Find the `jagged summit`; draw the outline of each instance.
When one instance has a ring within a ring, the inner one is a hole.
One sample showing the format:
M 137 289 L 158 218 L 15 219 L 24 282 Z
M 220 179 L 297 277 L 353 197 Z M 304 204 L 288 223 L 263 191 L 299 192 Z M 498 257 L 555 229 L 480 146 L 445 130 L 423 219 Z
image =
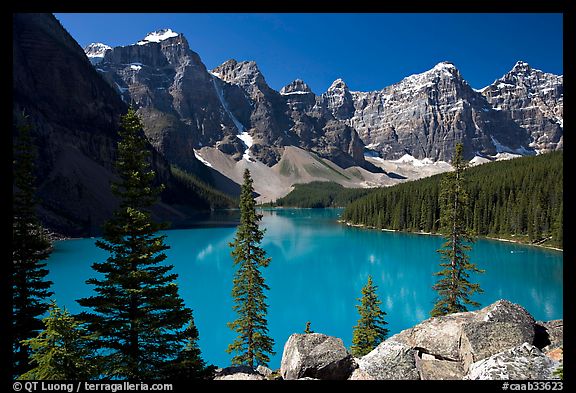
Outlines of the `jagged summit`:
M 413 77 L 422 76 L 430 77 L 431 76 L 440 76 L 451 77 L 460 75 L 459 71 L 455 65 L 451 62 L 447 61 L 443 61 L 438 63 L 431 69 L 422 73 L 412 75 L 404 79 Z
M 84 48 L 84 52 L 86 53 L 88 57 L 97 56 L 103 56 L 106 51 L 112 49 L 111 47 L 105 44 L 97 42 L 98 43 L 92 43 L 88 45 Z
M 432 69 L 456 69 L 456 67 L 453 62 L 447 61 L 442 61 L 435 65 L 436 66 Z
M 348 88 L 347 84 L 341 78 L 337 78 L 331 85 L 328 89 L 328 91 L 337 90 L 347 90 Z
M 541 152 L 559 149 L 563 147 L 563 76 L 544 72 L 531 67 L 527 62 L 518 61 L 511 70 L 488 86 L 480 91 L 495 109 L 507 111 L 514 113 L 513 119 L 520 126 L 530 132 L 531 138 L 530 146 Z
M 281 96 L 282 95 L 301 94 L 308 94 L 312 93 L 312 91 L 308 85 L 303 81 L 300 79 L 296 79 L 290 83 L 282 88 L 280 91 Z
M 166 29 L 161 29 L 150 33 L 142 40 L 135 43 L 138 45 L 144 45 L 153 42 L 158 43 L 167 39 L 179 36 L 180 34 L 175 32 L 168 28 Z
M 264 87 L 266 83 L 263 75 L 255 61 L 238 61 L 234 59 L 230 59 L 219 66 L 211 70 L 211 74 L 216 76 L 226 82 L 243 86 L 247 88 Z
M 532 69 L 530 65 L 526 62 L 519 60 L 521 61 L 517 61 L 517 62 L 512 69 L 511 73 L 512 72 L 522 72 L 529 71 Z
M 111 50 L 112 48 L 105 44 L 97 42 L 98 43 L 92 43 L 83 48 L 86 55 L 90 60 L 92 64 L 96 64 L 102 61 L 107 51 Z

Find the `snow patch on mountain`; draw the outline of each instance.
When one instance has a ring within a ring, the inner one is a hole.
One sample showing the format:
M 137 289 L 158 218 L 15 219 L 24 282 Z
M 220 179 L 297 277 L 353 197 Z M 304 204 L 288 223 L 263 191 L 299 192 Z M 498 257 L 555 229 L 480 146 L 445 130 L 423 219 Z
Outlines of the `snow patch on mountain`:
M 491 140 L 495 147 L 498 154 L 503 153 L 510 153 L 518 155 L 534 155 L 534 152 L 525 148 L 524 146 L 520 146 L 519 148 L 514 149 L 509 147 L 502 144 L 496 139 L 495 140 L 494 136 L 490 136 Z
M 427 157 L 421 160 L 417 159 L 411 155 L 409 154 L 404 154 L 402 157 L 392 162 L 399 163 L 408 163 L 413 165 L 414 166 L 420 167 L 429 165 L 433 165 L 434 163 L 431 159 L 427 158 Z
M 236 136 L 243 142 L 246 147 L 246 150 L 244 151 L 243 158 L 245 160 L 250 161 L 252 160 L 249 154 L 250 147 L 253 145 L 253 138 L 252 136 L 248 134 L 249 133 L 245 131 L 241 133 Z
M 152 42 L 158 43 L 165 40 L 170 38 L 177 37 L 179 34 L 175 32 L 168 28 L 169 29 L 163 29 L 155 31 L 150 33 L 142 40 L 135 43 L 138 45 L 145 45 Z
M 229 109 L 228 104 L 225 99 L 221 87 L 215 78 L 219 78 L 214 74 L 212 74 L 212 80 L 215 91 L 222 106 L 225 111 L 236 127 L 239 133 L 242 133 L 245 129 L 245 128 Z
M 213 167 L 212 164 L 205 159 L 201 156 L 200 155 L 197 150 L 194 149 L 194 154 L 196 158 L 197 159 L 203 164 L 209 167 Z

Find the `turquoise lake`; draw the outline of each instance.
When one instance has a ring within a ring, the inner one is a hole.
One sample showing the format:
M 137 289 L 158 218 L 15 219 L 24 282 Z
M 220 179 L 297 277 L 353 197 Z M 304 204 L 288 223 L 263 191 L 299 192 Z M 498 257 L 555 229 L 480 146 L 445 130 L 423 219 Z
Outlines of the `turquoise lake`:
M 262 245 L 272 259 L 269 267 L 262 270 L 268 285 L 269 333 L 275 340 L 275 355 L 271 357 L 269 368 L 279 368 L 284 344 L 291 333 L 302 333 L 308 320 L 313 331 L 339 337 L 348 348 L 351 344 L 352 330 L 358 318 L 355 306 L 369 274 L 376 284 L 391 335 L 410 327 L 429 317 L 435 296 L 432 286 L 436 281 L 433 273 L 439 271 L 439 255 L 436 251 L 444 241 L 442 237 L 351 228 L 336 222 L 342 209 L 278 209 L 263 211 L 262 227 L 266 229 Z M 167 259 L 179 276 L 180 293 L 189 308 L 193 309 L 195 321 L 200 333 L 200 345 L 203 357 L 208 363 L 223 367 L 229 365 L 231 356 L 224 351 L 236 336 L 225 324 L 235 319 L 231 294 L 234 269 L 228 244 L 234 237 L 235 227 L 230 224 L 230 217 L 213 217 L 191 229 L 167 230 L 167 244 L 171 245 Z M 474 298 L 484 306 L 503 298 L 522 305 L 538 320 L 563 319 L 563 252 L 479 238 L 470 253 L 471 259 L 486 273 L 470 277 L 471 281 L 480 283 L 485 292 Z M 95 239 L 76 239 L 56 242 L 54 251 L 47 262 L 57 303 L 74 313 L 84 310 L 74 300 L 92 295 L 92 287 L 84 282 L 96 274 L 91 268 L 91 263 L 104 261 L 108 255 L 94 245 Z

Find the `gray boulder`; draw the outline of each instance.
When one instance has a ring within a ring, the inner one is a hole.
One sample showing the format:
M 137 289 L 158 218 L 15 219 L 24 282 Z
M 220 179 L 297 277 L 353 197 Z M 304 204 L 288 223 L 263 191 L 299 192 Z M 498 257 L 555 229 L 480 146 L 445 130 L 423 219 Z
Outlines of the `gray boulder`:
M 246 366 L 233 366 L 222 369 L 216 370 L 214 380 L 263 380 L 266 378 L 264 376 L 255 370 L 250 367 Z
M 532 343 L 534 338 L 534 329 L 532 325 L 509 322 L 472 322 L 463 325 L 460 343 L 460 356 L 463 362 L 464 370 L 468 370 L 471 364 L 480 360 L 486 358 L 503 351 L 520 345 L 525 342 Z
M 419 380 L 420 378 L 415 361 L 415 350 L 404 344 L 396 341 L 386 340 L 380 344 L 372 351 L 358 360 L 358 366 L 362 373 L 365 373 L 374 379 L 381 380 Z
M 411 328 L 392 336 L 389 340 L 400 342 L 412 348 L 419 348 L 441 360 L 458 361 L 466 361 L 467 365 L 482 358 L 526 342 L 532 343 L 534 336 L 534 329 L 535 319 L 522 307 L 505 300 L 500 300 L 484 308 L 476 311 L 456 313 L 445 316 L 430 318 Z M 489 348 L 495 346 L 494 351 Z M 507 328 L 513 329 L 508 332 Z M 498 325 L 504 323 L 509 325 Z
M 557 368 L 558 364 L 544 355 L 537 347 L 527 343 L 524 343 L 519 346 L 499 353 L 479 361 L 472 364 L 468 373 L 463 379 L 468 380 L 539 380 L 556 379 L 551 373 Z
M 284 380 L 290 380 L 301 379 L 306 377 L 319 379 L 332 380 L 344 380 L 348 378 L 356 366 L 351 355 L 347 351 L 341 339 L 318 333 L 312 333 L 310 334 L 292 334 L 287 341 L 285 345 L 281 362 L 281 374 Z
M 365 371 L 359 368 L 356 368 L 352 373 L 348 380 L 377 380 L 374 377 Z
M 273 372 L 270 368 L 260 365 L 258 365 L 255 371 L 266 377 L 272 376 Z
M 456 361 L 460 360 L 459 345 L 462 325 L 470 321 L 471 317 L 470 313 L 456 313 L 450 315 L 430 318 L 411 328 L 403 331 L 389 338 L 387 341 L 393 341 L 401 343 L 411 348 L 423 348 L 426 352 L 434 355 L 440 358 Z
M 479 310 L 472 312 L 475 320 L 487 322 L 511 322 L 523 325 L 528 325 L 533 326 L 536 322 L 530 313 L 520 305 L 512 303 L 510 301 L 502 299 L 497 301 L 494 303 Z
M 435 359 L 418 359 L 417 364 L 421 379 L 424 380 L 461 380 L 465 374 L 463 366 L 461 362 L 450 361 Z

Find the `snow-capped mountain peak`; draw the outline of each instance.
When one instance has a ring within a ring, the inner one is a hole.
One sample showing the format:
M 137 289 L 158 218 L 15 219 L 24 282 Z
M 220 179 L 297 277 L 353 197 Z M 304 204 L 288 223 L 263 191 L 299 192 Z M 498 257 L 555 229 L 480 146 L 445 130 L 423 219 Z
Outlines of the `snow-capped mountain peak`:
M 163 29 L 155 31 L 150 33 L 142 40 L 136 43 L 139 45 L 144 45 L 153 42 L 158 43 L 165 40 L 170 38 L 177 37 L 179 34 L 168 28 L 167 29 Z
M 442 80 L 449 80 L 451 81 L 462 80 L 458 70 L 451 62 L 444 61 L 437 64 L 431 69 L 422 73 L 410 75 L 394 85 L 384 88 L 382 92 L 391 92 L 396 91 L 400 96 L 407 97 L 413 97 L 428 89 L 433 88 Z
M 511 72 L 523 72 L 530 71 L 531 69 L 530 65 L 526 62 L 522 61 L 517 61 L 517 62 L 514 66 Z
M 433 70 L 454 70 L 456 69 L 455 65 L 451 62 L 447 61 L 443 61 L 441 62 L 440 62 L 433 67 Z
M 112 49 L 111 47 L 105 44 L 101 43 L 92 43 L 83 48 L 86 55 L 90 60 L 92 64 L 96 64 L 100 62 L 104 57 L 106 52 Z

